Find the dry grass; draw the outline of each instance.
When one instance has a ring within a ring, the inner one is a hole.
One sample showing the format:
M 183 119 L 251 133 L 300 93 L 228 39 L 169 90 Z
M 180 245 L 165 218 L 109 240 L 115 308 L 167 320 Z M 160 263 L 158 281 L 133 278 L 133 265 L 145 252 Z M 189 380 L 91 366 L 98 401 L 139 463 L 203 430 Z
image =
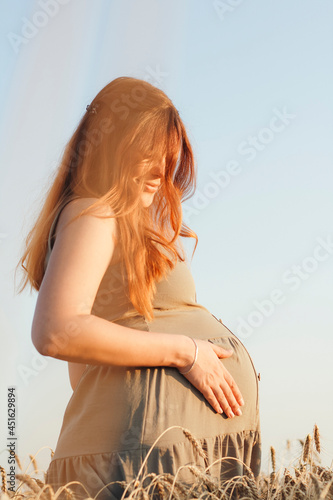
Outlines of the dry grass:
M 272 471 L 269 475 L 262 473 L 256 481 L 250 469 L 244 476 L 238 476 L 219 485 L 218 480 L 210 475 L 207 457 L 198 440 L 193 436 L 189 430 L 180 427 L 195 449 L 204 459 L 206 467 L 205 471 L 193 465 L 186 466 L 193 475 L 193 482 L 190 487 L 178 480 L 176 476 L 167 473 L 158 475 L 151 472 L 140 478 L 144 465 L 151 451 L 158 440 L 164 433 L 157 439 L 151 448 L 135 480 L 129 483 L 117 482 L 124 488 L 123 498 L 137 500 L 190 500 L 199 499 L 280 500 L 333 500 L 333 469 L 320 466 L 320 436 L 318 426 L 314 425 L 313 435 L 308 434 L 305 441 L 299 440 L 302 446 L 302 450 L 297 465 L 292 467 L 292 471 L 285 468 L 283 472 L 276 469 L 276 453 L 274 447 L 270 448 Z M 5 469 L 0 466 L 2 481 L 0 500 L 37 500 L 55 500 L 60 499 L 75 500 L 75 494 L 71 491 L 69 483 L 56 491 L 39 479 L 35 478 L 23 471 L 18 456 L 16 461 L 22 473 L 15 475 L 19 482 L 16 492 L 8 491 Z M 34 472 L 38 471 L 36 456 L 29 455 L 31 460 L 29 466 L 33 464 Z M 86 498 L 92 500 L 87 493 Z M 290 447 L 289 440 L 286 448 Z

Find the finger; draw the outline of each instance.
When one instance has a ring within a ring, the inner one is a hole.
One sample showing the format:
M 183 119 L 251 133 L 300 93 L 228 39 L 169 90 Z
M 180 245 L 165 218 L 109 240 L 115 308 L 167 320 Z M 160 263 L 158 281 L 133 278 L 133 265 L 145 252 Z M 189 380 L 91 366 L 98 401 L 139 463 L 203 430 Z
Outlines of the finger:
M 241 393 L 239 389 L 232 376 L 224 366 L 222 362 L 219 364 L 222 370 L 222 376 L 220 386 L 224 392 L 224 396 L 226 397 L 228 406 L 229 406 L 232 412 L 239 416 L 242 414 L 239 406 L 244 404 Z M 223 348 L 220 349 L 229 353 L 230 351 Z M 223 402 L 219 399 L 220 405 Z M 222 405 L 223 410 L 225 409 Z
M 205 391 L 203 392 L 202 392 L 207 401 L 208 401 L 215 411 L 220 414 L 223 413 L 223 410 L 213 391 L 210 387 L 207 387 Z
M 233 418 L 235 416 L 233 411 L 229 403 L 228 398 L 228 394 L 225 394 L 224 390 L 221 389 L 221 387 L 216 387 L 218 388 L 214 388 L 214 393 L 216 398 L 224 412 L 229 418 Z
M 215 353 L 216 353 L 219 358 L 224 358 L 229 357 L 233 354 L 233 350 L 231 349 L 227 349 L 217 346 L 213 344 L 214 345 L 213 349 Z
M 241 415 L 241 411 L 238 403 L 234 395 L 227 382 L 225 381 L 220 384 L 220 387 L 216 389 L 219 395 L 218 399 L 224 411 L 226 407 L 226 414 L 232 418 L 235 415 Z M 229 407 L 227 409 L 226 405 Z
M 244 400 L 242 396 L 241 392 L 235 381 L 227 369 L 224 369 L 224 377 L 228 384 L 236 400 L 240 406 L 244 406 Z

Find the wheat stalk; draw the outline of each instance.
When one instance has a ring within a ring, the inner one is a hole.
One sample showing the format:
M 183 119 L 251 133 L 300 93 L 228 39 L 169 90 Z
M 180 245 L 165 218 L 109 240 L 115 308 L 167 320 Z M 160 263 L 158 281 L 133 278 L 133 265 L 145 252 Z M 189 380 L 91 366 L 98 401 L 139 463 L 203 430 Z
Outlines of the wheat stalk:
M 321 487 L 317 477 L 312 473 L 310 471 L 310 476 L 314 486 L 316 498 L 319 498 L 320 496 L 321 491 Z
M 284 490 L 283 490 L 288 496 L 292 489 L 295 485 L 296 484 L 294 479 L 288 470 L 285 467 L 284 472 Z
M 316 450 L 319 454 L 321 450 L 320 443 L 320 435 L 319 430 L 317 424 L 315 424 L 314 427 L 314 439 Z
M 252 500 L 256 500 L 260 498 L 260 494 L 258 490 L 257 486 L 253 478 L 248 476 L 246 476 L 246 479 L 249 493 L 251 494 L 249 495 Z
M 303 450 L 303 458 L 302 456 L 303 462 L 307 462 L 307 461 L 309 457 L 310 445 L 312 438 L 310 434 L 308 434 L 306 438 L 306 439 Z
M 271 472 L 270 477 L 270 482 L 269 480 L 270 486 L 274 486 L 273 485 L 276 479 L 276 474 L 273 470 L 273 472 Z
M 21 471 L 23 470 L 20 460 L 17 454 L 15 452 L 15 457 L 17 464 Z
M 320 500 L 325 499 L 331 488 L 333 484 L 333 479 L 329 482 L 328 482 L 322 491 L 319 498 Z
M 159 476 L 156 483 L 160 498 L 164 499 L 164 494 L 167 498 L 173 498 L 176 500 L 183 500 L 181 499 L 185 497 L 181 497 L 174 489 L 174 486 L 177 486 L 177 484 L 173 484 L 174 477 L 172 476 L 171 475 L 171 480 L 164 475 L 165 476 Z M 170 491 L 170 493 L 169 497 L 166 495 L 168 495 L 168 491 Z
M 273 446 L 270 447 L 270 457 L 273 471 L 269 474 L 261 474 L 257 483 L 252 471 L 248 466 L 241 476 L 234 476 L 230 485 L 220 485 L 218 480 L 200 466 L 190 465 L 185 466 L 198 480 L 192 479 L 190 486 L 184 484 L 173 475 L 168 473 L 161 474 L 149 473 L 144 476 L 140 482 L 137 478 L 129 483 L 116 481 L 128 490 L 129 500 L 151 500 L 157 498 L 161 500 L 193 500 L 197 499 L 216 500 L 226 500 L 233 497 L 229 497 L 229 486 L 233 486 L 231 493 L 240 494 L 242 499 L 255 500 L 261 499 L 270 500 L 304 500 L 312 498 L 318 500 L 333 500 L 333 470 L 313 463 L 312 455 L 320 460 L 318 453 L 320 453 L 320 436 L 318 427 L 315 423 L 312 435 L 308 434 L 304 441 L 298 440 L 303 444 L 299 459 L 298 466 L 294 468 L 294 477 L 286 467 L 280 482 L 278 477 L 276 452 Z M 59 492 L 55 494 L 51 486 L 42 481 L 27 474 L 16 474 L 16 478 L 22 481 L 15 493 L 8 490 L 5 468 L 1 467 L 2 485 L 0 489 L 0 500 L 57 500 Z M 205 463 L 208 458 L 201 441 L 196 438 L 189 430 L 178 425 L 172 428 L 180 428 L 198 454 L 205 459 Z M 64 497 L 69 500 L 76 500 L 76 494 L 66 484 L 62 489 Z M 22 494 L 18 492 L 25 482 L 28 487 Z M 36 470 L 37 464 L 33 456 L 29 455 Z M 19 459 L 15 454 L 17 465 L 22 469 Z M 94 500 L 87 494 L 85 500 Z M 150 484 L 146 483 L 150 477 Z
M 44 485 L 43 490 L 45 500 L 54 500 L 55 498 L 54 490 L 53 489 L 51 485 Z
M 332 469 L 324 468 L 318 465 L 316 468 L 316 473 L 319 474 L 321 480 L 327 481 L 331 481 L 329 480 L 333 479 L 333 473 Z
M 35 458 L 34 456 L 29 454 L 29 457 L 34 468 L 34 471 L 38 471 L 37 463 Z
M 64 490 L 66 494 L 66 498 L 70 500 L 75 500 L 75 495 L 72 490 L 68 489 L 70 488 L 65 487 Z
M 193 446 L 198 452 L 200 456 L 204 459 L 205 463 L 206 468 L 207 467 L 209 466 L 208 462 L 208 458 L 202 447 L 199 442 L 191 433 L 188 429 L 182 428 L 182 430 L 184 434 L 189 440 Z
M 209 491 L 211 491 L 211 489 L 215 490 L 219 487 L 218 486 L 217 482 L 213 482 L 213 480 L 205 474 L 199 470 L 196 466 L 189 465 L 188 468 L 194 475 L 201 479 L 204 484 L 208 487 Z
M 187 491 L 187 489 L 178 481 L 176 481 L 174 485 L 177 489 L 178 488 L 183 495 L 186 495 Z M 174 483 L 174 481 L 175 477 L 171 474 L 170 473 L 166 473 L 162 476 L 168 481 Z
M 0 467 L 1 475 L 2 479 L 2 483 L 1 490 L 5 493 L 9 492 L 8 491 L 7 486 L 6 472 L 5 470 L 1 465 Z
M 38 493 L 40 492 L 40 488 L 39 487 L 28 474 L 16 474 L 16 478 L 18 479 L 29 486 L 29 487 L 34 493 Z
M 160 498 L 163 500 L 165 495 L 165 489 L 162 483 L 160 482 L 157 483 L 157 488 Z
M 272 445 L 270 448 L 271 460 L 272 464 L 272 468 L 273 472 L 276 472 L 276 454 L 275 449 Z

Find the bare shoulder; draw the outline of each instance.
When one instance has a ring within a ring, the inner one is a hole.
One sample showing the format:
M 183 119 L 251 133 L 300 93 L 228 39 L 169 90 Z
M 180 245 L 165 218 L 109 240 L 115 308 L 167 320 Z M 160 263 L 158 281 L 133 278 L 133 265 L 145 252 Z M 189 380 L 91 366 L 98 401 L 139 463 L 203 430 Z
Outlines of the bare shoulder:
M 114 239 L 115 217 L 97 217 L 90 215 L 83 215 L 71 221 L 76 215 L 80 215 L 83 210 L 91 206 L 98 199 L 94 198 L 81 198 L 67 203 L 61 211 L 56 229 L 56 236 L 45 274 L 39 292 L 36 316 L 41 323 L 41 328 L 45 328 L 45 317 L 50 318 L 50 324 L 57 326 L 65 317 L 71 317 L 79 312 L 89 314 L 91 310 L 100 285 L 106 271 L 114 258 L 116 245 Z M 103 207 L 98 209 L 97 214 L 108 215 L 112 213 L 110 207 Z
M 111 217 L 102 218 L 89 215 L 84 215 L 71 222 L 71 219 L 93 204 L 96 199 L 76 199 L 66 204 L 59 216 L 56 232 L 56 236 L 44 276 L 39 290 L 33 325 L 34 336 L 37 340 L 43 338 L 47 330 L 54 332 L 62 331 L 65 324 L 77 314 L 90 314 L 102 280 L 115 254 L 115 246 L 112 229 L 115 224 L 115 219 Z M 106 215 L 110 213 L 110 208 L 106 207 L 99 210 L 102 214 Z
M 97 198 L 78 198 L 73 200 L 66 204 L 66 205 L 61 212 L 61 215 L 65 214 L 65 218 L 64 216 L 63 219 L 69 219 L 79 215 L 82 211 L 87 209 L 91 207 L 100 200 Z M 109 204 L 103 203 L 93 208 L 93 211 L 88 214 L 95 215 L 110 216 L 114 215 L 113 211 Z
M 86 208 L 88 208 L 93 205 L 99 201 L 99 199 L 94 197 L 87 197 L 85 198 L 77 198 L 73 200 L 66 205 L 67 207 L 71 206 L 74 210 L 73 206 L 78 211 L 83 210 Z M 104 203 L 99 204 L 98 208 L 96 207 L 95 209 L 96 213 L 103 215 L 113 215 L 113 211 L 108 203 L 104 202 Z
M 73 223 L 77 220 L 79 215 L 83 218 L 92 217 L 103 222 L 106 227 L 111 231 L 114 240 L 116 240 L 117 230 L 116 218 L 113 217 L 114 213 L 110 205 L 106 203 L 100 204 L 92 209 L 90 212 L 81 213 L 94 205 L 100 199 L 91 197 L 89 198 L 78 198 L 71 201 L 65 205 L 60 214 L 56 227 L 55 235 L 62 231 L 67 225 Z

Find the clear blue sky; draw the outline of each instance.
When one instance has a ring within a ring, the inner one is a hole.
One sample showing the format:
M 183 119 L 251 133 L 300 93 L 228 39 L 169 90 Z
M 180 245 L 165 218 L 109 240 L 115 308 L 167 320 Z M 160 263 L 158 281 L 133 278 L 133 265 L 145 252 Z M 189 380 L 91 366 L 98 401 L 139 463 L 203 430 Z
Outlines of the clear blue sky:
M 18 394 L 18 453 L 27 465 L 29 455 L 45 445 L 55 448 L 65 408 L 71 393 L 65 362 L 39 356 L 31 342 L 30 331 L 37 293 L 14 295 L 13 270 L 19 258 L 23 240 L 31 226 L 62 151 L 91 99 L 109 80 L 124 75 L 145 79 L 162 88 L 172 99 L 186 124 L 198 162 L 197 193 L 184 204 L 184 219 L 198 235 L 199 243 L 191 266 L 197 289 L 197 300 L 219 318 L 243 341 L 261 375 L 260 396 L 263 449 L 263 470 L 267 470 L 269 445 L 275 445 L 279 459 L 288 462 L 299 455 L 298 438 L 304 439 L 317 422 L 322 435 L 322 463 L 329 465 L 333 457 L 333 373 L 330 365 L 333 352 L 333 264 L 332 193 L 333 127 L 332 2 L 301 0 L 219 2 L 188 0 L 55 1 L 53 10 L 42 1 L 3 3 L 0 8 L 1 101 L 0 138 L 2 159 L 0 176 L 1 356 L 1 422 L 3 422 L 7 386 L 16 385 Z M 45 470 L 49 460 L 48 450 L 42 450 L 38 462 Z M 6 427 L 2 423 L 0 451 L 5 449 Z M 284 452 L 287 438 L 295 441 L 289 454 Z M 1 452 L 0 463 L 6 464 L 6 451 Z

